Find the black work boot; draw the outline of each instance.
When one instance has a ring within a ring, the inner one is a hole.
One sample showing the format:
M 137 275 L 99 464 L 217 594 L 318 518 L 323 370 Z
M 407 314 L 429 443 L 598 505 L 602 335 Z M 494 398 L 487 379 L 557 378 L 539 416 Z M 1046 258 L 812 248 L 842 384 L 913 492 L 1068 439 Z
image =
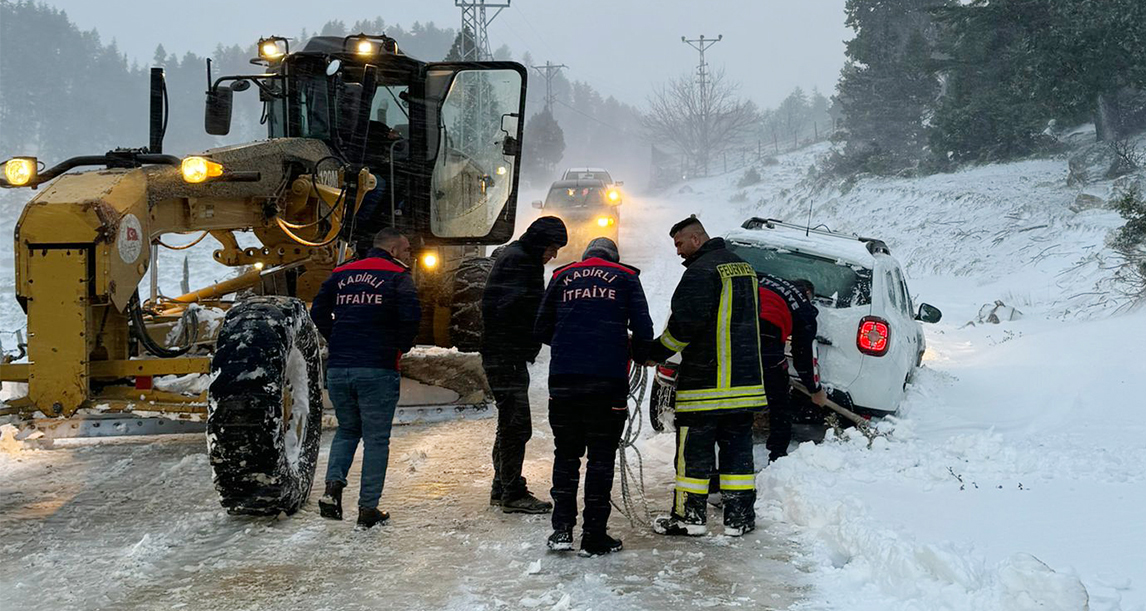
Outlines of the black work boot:
M 724 535 L 732 537 L 738 537 L 743 536 L 754 531 L 756 528 L 755 522 L 746 523 L 737 525 L 725 525 L 724 530 Z
M 527 491 L 524 495 L 511 500 L 503 499 L 501 505 L 503 513 L 518 513 L 541 514 L 552 512 L 552 503 L 540 500 Z
M 546 544 L 549 549 L 555 551 L 571 551 L 573 548 L 573 536 L 572 529 L 566 530 L 555 530 L 549 537 Z
M 325 485 L 325 490 L 323 495 L 318 502 L 320 510 L 320 515 L 325 518 L 339 520 L 343 520 L 342 499 L 342 492 L 346 485 L 339 481 L 328 481 Z
M 360 505 L 356 528 L 358 530 L 367 530 L 379 524 L 385 523 L 389 519 L 390 515 L 386 511 L 381 511 L 376 508 L 361 507 Z
M 689 522 L 680 519 L 674 516 L 662 516 L 654 519 L 653 526 L 654 531 L 658 534 L 670 536 L 704 536 L 707 532 L 707 527 L 705 523 L 693 522 Z
M 583 557 L 590 557 L 602 555 L 619 551 L 623 548 L 622 541 L 612 537 L 602 531 L 601 533 L 589 533 L 583 534 L 579 555 Z

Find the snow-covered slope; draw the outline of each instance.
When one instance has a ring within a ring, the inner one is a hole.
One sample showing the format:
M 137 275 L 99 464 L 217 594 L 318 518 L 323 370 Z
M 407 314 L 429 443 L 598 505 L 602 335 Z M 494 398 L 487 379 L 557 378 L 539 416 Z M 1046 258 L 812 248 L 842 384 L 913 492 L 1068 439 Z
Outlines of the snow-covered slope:
M 763 182 L 745 190 L 734 187 L 739 175 L 720 176 L 680 186 L 663 203 L 678 213 L 696 210 L 716 233 L 749 216 L 775 217 L 812 224 L 884 239 L 909 272 L 912 294 L 945 310 L 943 323 L 927 327 L 928 353 L 898 417 L 880 423 L 893 437 L 869 450 L 862 438 L 803 445 L 788 457 L 765 469 L 759 479 L 761 516 L 797 527 L 797 539 L 807 542 L 818 589 L 807 609 L 1126 610 L 1146 608 L 1146 527 L 1140 517 L 1146 497 L 1141 471 L 1146 462 L 1146 428 L 1137 399 L 1146 388 L 1145 315 L 1118 313 L 1129 306 L 1109 268 L 1114 255 L 1103 243 L 1122 220 L 1108 209 L 1070 210 L 1078 190 L 1066 187 L 1067 161 L 1052 159 L 996 165 L 916 179 L 863 178 L 850 185 L 815 189 L 804 180 L 814 157 L 827 149 L 819 147 L 780 158 L 779 165 L 761 167 Z M 998 325 L 974 323 L 981 306 L 997 300 L 1018 308 L 1024 317 Z M 1090 193 L 1109 194 L 1109 183 L 1089 186 Z

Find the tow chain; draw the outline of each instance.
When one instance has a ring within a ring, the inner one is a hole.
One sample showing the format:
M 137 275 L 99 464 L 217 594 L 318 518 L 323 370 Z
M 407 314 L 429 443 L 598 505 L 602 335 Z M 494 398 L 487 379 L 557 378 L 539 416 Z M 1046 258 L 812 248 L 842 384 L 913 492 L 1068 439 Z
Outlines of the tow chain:
M 643 425 L 643 406 L 648 380 L 647 368 L 634 363 L 629 379 L 629 391 L 628 396 L 631 406 L 625 430 L 620 440 L 618 451 L 618 460 L 620 465 L 621 505 L 611 499 L 611 503 L 617 511 L 629 519 L 631 526 L 636 527 L 641 517 L 640 509 L 643 514 L 643 524 L 651 524 L 652 514 L 648 504 L 645 488 L 642 455 L 636 445 Z M 628 455 L 630 449 L 635 457 L 635 468 Z

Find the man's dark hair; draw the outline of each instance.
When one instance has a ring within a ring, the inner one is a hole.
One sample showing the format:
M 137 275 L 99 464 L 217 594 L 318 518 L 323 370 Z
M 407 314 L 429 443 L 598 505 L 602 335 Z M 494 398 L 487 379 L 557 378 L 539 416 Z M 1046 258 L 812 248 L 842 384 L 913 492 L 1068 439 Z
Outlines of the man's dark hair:
M 808 295 L 815 296 L 815 291 L 814 284 L 810 281 L 806 279 L 795 279 L 790 281 L 791 284 Z
M 387 249 L 392 246 L 395 242 L 404 237 L 402 233 L 394 228 L 388 227 L 382 229 L 376 233 L 373 239 L 373 248 Z
M 700 226 L 701 231 L 705 231 L 700 220 L 694 214 L 689 217 L 673 225 L 669 233 L 669 237 L 674 237 L 685 228 L 695 224 Z

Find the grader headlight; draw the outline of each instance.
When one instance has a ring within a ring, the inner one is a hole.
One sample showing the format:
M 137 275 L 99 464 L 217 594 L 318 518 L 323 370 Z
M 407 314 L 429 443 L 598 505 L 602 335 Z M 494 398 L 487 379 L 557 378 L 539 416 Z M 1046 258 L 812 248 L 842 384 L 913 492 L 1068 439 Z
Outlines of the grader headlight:
M 184 158 L 181 165 L 181 171 L 183 179 L 186 183 L 197 184 L 202 183 L 211 178 L 221 176 L 223 172 L 223 165 L 203 157 L 195 156 Z
M 272 62 L 280 60 L 288 53 L 289 49 L 288 42 L 285 38 L 272 36 L 268 38 L 260 39 L 257 45 L 258 49 L 259 57 L 264 60 Z
M 33 182 L 37 178 L 38 172 L 38 163 L 36 157 L 15 157 L 4 163 L 4 176 L 8 183 L 13 186 L 25 186 Z
M 355 46 L 356 53 L 364 56 L 376 54 L 376 46 L 374 42 L 366 39 L 360 39 Z
M 438 256 L 434 253 L 427 253 L 422 256 L 422 266 L 428 270 L 433 270 L 438 266 L 439 262 Z

